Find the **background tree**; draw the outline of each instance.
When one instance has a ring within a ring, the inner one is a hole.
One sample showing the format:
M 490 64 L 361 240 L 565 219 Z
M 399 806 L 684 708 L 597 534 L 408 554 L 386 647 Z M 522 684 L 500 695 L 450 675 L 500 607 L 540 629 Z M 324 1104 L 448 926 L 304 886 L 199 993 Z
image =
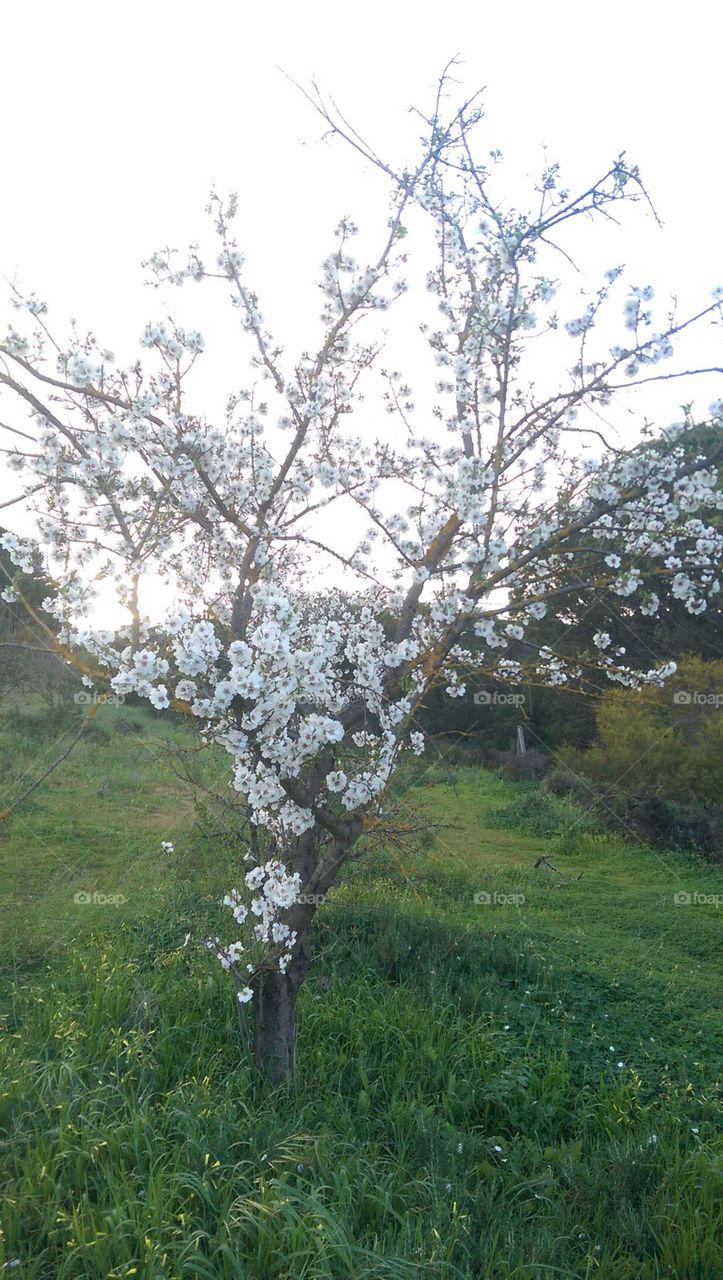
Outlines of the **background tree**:
M 60 697 L 66 697 L 71 689 L 78 687 L 78 678 L 53 649 L 52 640 L 53 630 L 43 615 L 43 627 L 39 627 L 36 620 L 44 600 L 53 597 L 53 584 L 43 570 L 42 558 L 37 550 L 32 551 L 24 571 L 18 568 L 2 544 L 2 537 L 7 531 L 0 527 L 0 691 L 6 701 L 13 695 L 36 694 L 50 706 Z
M 711 663 L 722 656 L 722 594 L 714 592 L 704 612 L 692 612 L 668 589 L 677 569 L 640 549 L 635 568 L 641 580 L 640 590 L 658 602 L 654 610 L 641 611 L 637 594 L 633 600 L 599 589 L 600 576 L 608 572 L 607 556 L 616 559 L 617 538 L 613 530 L 608 537 L 591 539 L 585 531 L 569 539 L 568 556 L 560 561 L 548 582 L 564 599 L 564 605 L 531 624 L 524 639 L 510 642 L 507 655 L 520 663 L 521 677 L 517 698 L 479 670 L 463 701 L 451 700 L 440 687 L 430 692 L 418 721 L 432 735 L 456 736 L 469 745 L 509 750 L 514 744 L 517 723 L 526 724 L 529 740 L 554 748 L 566 743 L 580 748 L 589 745 L 595 733 L 596 704 L 608 684 L 593 664 L 574 687 L 548 688 L 533 679 L 537 652 L 543 646 L 568 660 L 595 654 L 595 635 L 608 628 L 611 649 L 634 667 L 694 654 Z M 723 437 L 722 423 L 697 424 L 689 415 L 684 435 L 674 432 L 672 438 L 688 462 L 695 464 L 720 448 Z M 627 451 L 635 456 L 640 452 L 665 456 L 671 448 L 671 437 L 664 432 Z M 695 548 L 700 531 L 683 516 L 678 527 L 678 547 Z M 534 587 L 535 565 L 518 589 L 521 601 Z M 711 523 L 720 527 L 720 511 L 709 516 Z M 480 690 L 491 697 L 481 703 Z M 626 706 L 623 695 L 615 705 Z
M 235 355 L 224 422 L 208 421 L 196 401 L 192 372 L 205 347 L 201 334 L 169 319 L 148 324 L 141 341 L 149 360 L 118 369 L 93 334 L 53 335 L 41 299 L 14 297 L 35 320 L 29 335 L 12 326 L 2 343 L 1 387 L 13 411 L 29 418 L 10 446 L 58 580 L 58 596 L 45 604 L 58 623 L 58 646 L 95 655 L 90 679 L 195 717 L 205 742 L 228 752 L 233 784 L 248 806 L 258 838 L 239 852 L 239 881 L 226 898 L 238 936 L 208 942 L 233 979 L 240 1003 L 253 1002 L 255 1056 L 275 1080 L 294 1065 L 297 995 L 309 965 L 309 930 L 316 911 L 362 834 L 387 829 L 387 786 L 405 750 L 424 750 L 414 719 L 429 690 L 441 684 L 452 698 L 465 696 L 464 672 L 481 669 L 515 682 L 521 674 L 508 646 L 526 639 L 533 623 L 566 607 L 559 574 L 584 539 L 601 548 L 614 539 L 619 566 L 600 556 L 595 589 L 654 610 L 636 567 L 642 548 L 655 561 L 681 555 L 671 591 L 695 614 L 716 591 L 715 556 L 722 538 L 705 514 L 721 504 L 715 473 L 718 446 L 688 459 L 685 423 L 669 451 L 579 458 L 572 443 L 599 406 L 672 354 L 675 337 L 696 320 L 720 314 L 719 298 L 692 317 L 653 326 L 649 289 L 632 289 L 623 301 L 626 345 L 613 347 L 593 331 L 621 276 L 613 269 L 582 311 L 561 325 L 549 263 L 567 226 L 606 217 L 614 207 L 646 198 L 637 170 L 621 156 L 579 196 L 566 191 L 555 167 L 545 167 L 528 212 L 507 208 L 498 189 L 499 155 L 473 149 L 482 114 L 477 98 L 447 113 L 444 78 L 413 164 L 402 171 L 388 165 L 317 97 L 315 103 L 329 129 L 385 177 L 391 192 L 389 220 L 366 266 L 352 256 L 357 227 L 343 217 L 320 281 L 323 303 L 319 332 L 291 359 L 266 325 L 232 231 L 238 201 L 211 196 L 216 252 L 162 250 L 147 265 L 161 288 L 194 281 L 223 289 L 250 358 L 247 385 L 238 391 Z M 379 369 L 380 319 L 407 289 L 403 270 L 420 232 L 420 214 L 432 225 L 437 254 L 426 276 L 437 314 L 423 331 L 438 382 L 418 409 L 402 376 Z M 302 594 L 307 567 L 320 560 L 343 567 L 355 604 L 330 616 Z M 601 633 L 586 663 L 619 683 L 661 682 L 672 668 L 660 665 L 638 672 L 613 653 Z M 140 585 L 149 571 L 169 579 L 176 597 L 159 640 L 142 615 Z M 120 638 L 91 625 L 98 581 L 112 583 L 129 613 Z M 535 676 L 554 685 L 580 679 L 581 664 L 535 642 Z M 383 430 L 364 396 L 371 391 L 390 412 Z M 22 540 L 6 536 L 3 545 L 16 562 L 28 554 Z M 574 346 L 568 369 L 560 343 Z
M 669 799 L 686 802 L 701 801 L 720 804 L 723 784 L 723 661 L 705 661 L 697 656 L 687 656 L 679 663 L 676 673 L 664 687 L 637 691 L 608 690 L 596 708 L 596 738 L 588 750 L 564 752 L 565 761 L 577 772 L 597 781 L 612 783 L 623 776 L 627 787 L 656 787 Z
M 639 585 L 633 597 L 617 596 L 597 585 L 618 556 L 615 530 L 606 538 L 590 539 L 583 531 L 571 540 L 571 556 L 559 565 L 555 573 L 556 588 L 564 597 L 564 607 L 534 624 L 526 639 L 536 646 L 545 645 L 566 657 L 595 654 L 595 636 L 606 632 L 610 637 L 608 652 L 613 652 L 636 668 L 671 658 L 679 663 L 687 655 L 694 654 L 711 663 L 722 655 L 723 603 L 720 592 L 712 592 L 705 609 L 689 609 L 670 587 L 688 554 L 700 546 L 702 530 L 682 512 L 679 519 L 677 551 L 666 557 L 648 554 L 644 537 L 633 566 Z M 553 689 L 530 691 L 524 709 L 533 721 L 535 735 L 552 746 L 567 743 L 580 747 L 588 745 L 594 735 L 596 706 L 606 687 L 593 667 L 578 687 L 589 696 L 581 698 Z M 719 420 L 699 425 L 688 415 L 685 431 L 651 437 L 630 451 L 633 455 L 650 452 L 664 458 L 674 443 L 689 464 L 697 464 L 721 449 L 723 428 Z M 708 518 L 713 526 L 720 528 L 721 512 L 712 511 Z M 643 592 L 654 607 L 639 608 L 639 595 Z M 652 527 L 646 535 L 654 547 L 657 535 Z
M 638 610 L 632 597 L 619 596 L 616 600 L 598 589 L 597 582 L 618 557 L 616 529 L 611 528 L 608 537 L 591 539 L 583 530 L 571 542 L 572 556 L 560 564 L 555 576 L 556 588 L 565 596 L 565 606 L 554 619 L 548 617 L 535 626 L 535 642 L 548 644 L 566 654 L 594 650 L 594 636 L 602 628 L 609 627 L 612 647 L 624 649 L 626 660 L 636 667 L 662 657 L 675 658 L 692 651 L 711 661 L 721 656 L 721 592 L 714 593 L 704 610 L 687 610 L 674 591 L 668 589 L 681 566 L 675 560 L 693 551 L 701 540 L 701 530 L 683 514 L 679 523 L 677 556 L 663 557 L 647 554 L 646 539 L 642 539 L 635 567 L 639 587 L 656 606 L 645 611 Z M 699 465 L 723 447 L 723 426 L 719 420 L 700 425 L 688 420 L 685 430 L 654 437 L 629 452 L 632 457 L 651 453 L 664 459 L 674 445 L 691 465 Z M 711 512 L 710 523 L 720 528 L 720 513 Z M 655 530 L 647 532 L 647 541 L 655 548 Z

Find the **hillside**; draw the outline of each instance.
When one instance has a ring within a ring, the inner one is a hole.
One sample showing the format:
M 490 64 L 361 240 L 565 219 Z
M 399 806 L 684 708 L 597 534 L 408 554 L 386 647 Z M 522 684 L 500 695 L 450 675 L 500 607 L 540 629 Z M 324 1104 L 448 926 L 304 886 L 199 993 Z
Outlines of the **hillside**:
M 11 1273 L 30 1280 L 147 1277 L 285 1278 L 418 1277 L 547 1280 L 549 1276 L 619 1280 L 713 1280 L 723 1273 L 715 1138 L 719 1040 L 720 870 L 680 854 L 663 854 L 613 841 L 560 802 L 543 820 L 536 787 L 503 783 L 483 770 L 419 761 L 406 777 L 404 799 L 430 826 L 409 850 L 384 850 L 353 866 L 317 921 L 317 965 L 302 994 L 298 1075 L 295 1084 L 263 1094 L 249 1068 L 229 986 L 200 943 L 223 920 L 218 901 L 234 875 L 229 847 L 196 827 L 191 792 L 165 754 L 170 740 L 183 746 L 184 732 L 129 708 L 103 708 L 97 730 L 7 823 L 0 844 L 3 905 L 0 1153 L 5 1191 L 0 1266 L 20 1260 Z M 37 726 L 24 722 L 1 738 L 4 804 L 55 749 Z M 560 872 L 533 864 L 544 854 Z

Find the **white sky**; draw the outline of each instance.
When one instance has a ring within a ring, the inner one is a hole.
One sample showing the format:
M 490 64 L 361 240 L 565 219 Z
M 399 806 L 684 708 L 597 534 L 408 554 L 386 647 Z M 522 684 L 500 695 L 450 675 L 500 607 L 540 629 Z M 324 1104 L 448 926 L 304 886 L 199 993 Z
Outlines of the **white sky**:
M 581 3 L 577 0 L 446 3 L 368 0 L 356 5 L 313 0 L 261 5 L 174 0 L 8 4 L 2 9 L 0 271 L 46 299 L 60 322 L 73 314 L 120 357 L 137 354 L 137 340 L 147 319 L 160 317 L 157 296 L 144 291 L 139 261 L 164 243 L 184 246 L 202 233 L 209 185 L 241 193 L 238 233 L 268 318 L 303 346 L 305 317 L 318 313 L 317 266 L 332 246 L 330 233 L 342 213 L 377 226 L 384 190 L 378 178 L 338 144 L 322 143 L 320 121 L 277 67 L 307 85 L 312 74 L 376 148 L 398 162 L 408 158 L 419 130 L 407 108 L 429 106 L 437 77 L 448 58 L 461 54 L 460 93 L 486 85 L 487 145 L 506 151 L 511 186 L 539 168 L 541 143 L 560 164 L 570 187 L 598 176 L 621 149 L 637 164 L 666 227 L 631 209 L 623 242 L 598 265 L 635 264 L 637 281 L 680 296 L 682 312 L 707 305 L 713 285 L 723 283 L 720 49 L 723 21 L 710 0 Z M 671 420 L 681 402 L 694 396 L 701 410 L 720 388 L 670 390 Z M 21 532 L 22 514 L 12 507 L 2 517 Z M 3 493 L 14 483 L 0 473 Z

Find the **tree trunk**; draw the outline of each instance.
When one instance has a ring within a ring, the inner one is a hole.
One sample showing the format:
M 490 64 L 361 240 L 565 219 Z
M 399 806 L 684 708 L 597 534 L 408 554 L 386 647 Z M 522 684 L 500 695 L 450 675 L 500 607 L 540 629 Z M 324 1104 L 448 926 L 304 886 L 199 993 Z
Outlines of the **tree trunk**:
M 256 1063 L 261 1072 L 274 1084 L 295 1072 L 297 1028 L 297 996 L 308 972 L 311 960 L 310 930 L 318 903 L 337 876 L 345 855 L 353 840 L 328 842 L 320 863 L 319 833 L 317 829 L 303 833 L 297 838 L 292 856 L 284 859 L 300 877 L 302 886 L 307 886 L 319 870 L 326 871 L 317 882 L 312 900 L 300 900 L 292 910 L 288 922 L 298 938 L 286 975 L 276 971 L 263 971 L 251 983 L 253 991 L 253 1044 Z M 323 773 L 328 771 L 331 761 L 327 759 L 316 766 Z
M 275 971 L 266 971 L 261 974 L 254 988 L 253 1004 L 254 1026 L 253 1046 L 256 1064 L 272 1083 L 277 1083 L 295 1072 L 297 1029 L 297 1016 L 296 1009 L 298 993 L 309 967 L 310 957 L 307 939 L 302 939 L 285 974 Z

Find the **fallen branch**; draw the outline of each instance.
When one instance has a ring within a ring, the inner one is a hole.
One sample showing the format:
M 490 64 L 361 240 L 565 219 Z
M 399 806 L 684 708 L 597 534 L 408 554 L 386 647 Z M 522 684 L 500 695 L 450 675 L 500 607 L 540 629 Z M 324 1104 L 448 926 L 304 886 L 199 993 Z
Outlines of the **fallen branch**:
M 562 875 L 558 868 L 553 865 L 547 856 L 543 855 L 535 862 L 534 867 L 536 869 L 542 865 L 554 872 Z M 582 872 L 577 876 L 568 876 L 564 878 L 570 882 L 575 881 L 579 881 L 582 877 L 583 873 Z

